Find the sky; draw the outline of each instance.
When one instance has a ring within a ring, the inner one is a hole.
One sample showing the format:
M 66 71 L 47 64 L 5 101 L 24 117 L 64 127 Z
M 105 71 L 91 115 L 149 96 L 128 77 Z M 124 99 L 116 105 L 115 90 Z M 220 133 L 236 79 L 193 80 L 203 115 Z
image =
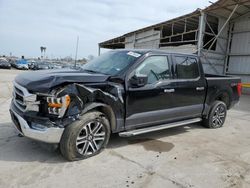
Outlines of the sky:
M 176 1 L 150 0 L 0 0 L 0 55 L 8 55 L 12 52 L 12 55 L 30 57 L 36 57 L 40 56 L 40 46 L 46 46 L 46 55 L 50 58 L 72 56 L 74 59 L 76 48 L 76 44 L 77 36 L 79 36 L 79 41 L 78 58 L 87 57 L 90 55 L 96 56 L 98 52 L 98 43 L 102 42 L 135 30 L 189 13 L 199 8 L 204 8 L 211 4 L 206 0 L 174 0 Z

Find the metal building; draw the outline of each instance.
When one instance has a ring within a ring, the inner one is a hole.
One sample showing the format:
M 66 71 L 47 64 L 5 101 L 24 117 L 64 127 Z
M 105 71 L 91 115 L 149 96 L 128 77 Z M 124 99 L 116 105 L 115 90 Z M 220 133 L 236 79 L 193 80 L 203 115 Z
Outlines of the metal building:
M 250 89 L 248 83 L 250 83 L 250 0 L 220 0 L 205 9 L 199 9 L 189 14 L 160 23 L 131 32 L 104 42 L 99 43 L 99 54 L 101 49 L 102 48 L 113 49 L 130 48 L 128 49 L 139 48 L 148 49 L 146 48 L 161 49 L 169 51 L 192 53 L 196 53 L 200 56 L 204 69 L 206 73 L 224 74 L 240 76 L 245 84 L 244 92 L 250 93 Z

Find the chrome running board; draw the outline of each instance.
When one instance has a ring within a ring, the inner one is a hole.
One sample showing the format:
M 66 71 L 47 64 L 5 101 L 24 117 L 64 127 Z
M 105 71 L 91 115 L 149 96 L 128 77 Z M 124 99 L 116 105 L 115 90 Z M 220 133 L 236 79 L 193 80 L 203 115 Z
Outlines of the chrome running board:
M 181 126 L 193 123 L 199 122 L 203 119 L 199 118 L 193 118 L 195 119 L 191 119 L 177 122 L 171 123 L 160 125 L 148 127 L 139 129 L 131 130 L 123 132 L 120 132 L 119 135 L 121 137 L 127 137 L 134 136 L 150 132 L 162 130 L 170 128 L 175 127 Z

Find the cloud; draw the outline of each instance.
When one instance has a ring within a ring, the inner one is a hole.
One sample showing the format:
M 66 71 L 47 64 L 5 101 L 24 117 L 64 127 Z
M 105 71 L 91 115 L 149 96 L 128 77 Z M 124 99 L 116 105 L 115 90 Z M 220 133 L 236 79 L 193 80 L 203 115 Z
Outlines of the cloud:
M 46 46 L 48 55 L 62 57 L 70 55 L 74 56 L 76 38 L 79 34 L 80 39 L 79 44 L 79 56 L 82 57 L 92 54 L 97 55 L 97 44 L 108 39 L 130 32 L 137 29 L 171 19 L 193 11 L 198 8 L 203 8 L 210 4 L 205 0 L 182 0 L 168 1 L 156 0 L 152 1 L 146 0 L 139 0 L 135 1 L 129 0 L 87 0 L 83 1 L 77 0 L 70 1 L 64 0 L 42 0 L 25 0 L 21 1 L 15 0 L 10 0 L 6 1 L 0 1 L 0 23 L 1 27 L 0 34 L 0 54 L 8 54 L 11 52 L 16 55 L 35 56 L 40 56 L 40 45 Z

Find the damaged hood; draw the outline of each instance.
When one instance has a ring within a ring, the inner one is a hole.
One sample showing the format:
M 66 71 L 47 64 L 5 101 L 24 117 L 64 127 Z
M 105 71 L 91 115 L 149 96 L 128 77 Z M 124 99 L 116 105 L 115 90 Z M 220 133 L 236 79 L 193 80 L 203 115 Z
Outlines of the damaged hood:
M 64 83 L 95 83 L 102 82 L 106 81 L 109 77 L 109 75 L 100 74 L 94 73 L 88 73 L 81 69 L 78 70 L 74 69 L 58 69 L 56 70 L 52 70 L 34 71 L 20 74 L 15 78 L 15 82 L 16 82 L 30 91 L 35 92 L 49 92 L 51 88 Z

